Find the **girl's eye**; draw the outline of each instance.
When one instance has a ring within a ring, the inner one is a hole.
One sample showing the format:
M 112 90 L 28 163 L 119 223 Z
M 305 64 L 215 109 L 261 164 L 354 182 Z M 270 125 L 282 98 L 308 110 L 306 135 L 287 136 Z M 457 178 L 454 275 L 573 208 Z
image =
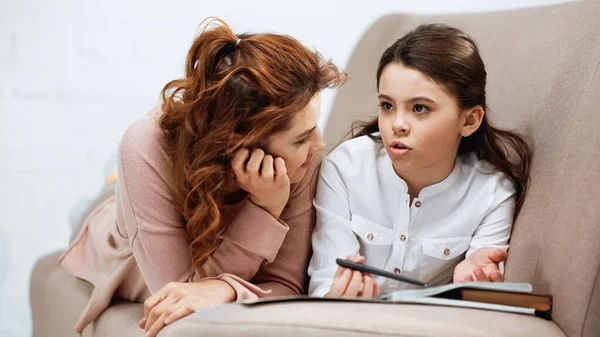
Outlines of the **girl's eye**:
M 428 112 L 430 111 L 428 107 L 424 105 L 418 104 L 417 104 L 413 107 L 413 111 L 419 114 L 423 114 Z
M 382 102 L 378 105 L 385 111 L 389 111 L 393 109 L 393 107 L 390 103 L 386 102 Z

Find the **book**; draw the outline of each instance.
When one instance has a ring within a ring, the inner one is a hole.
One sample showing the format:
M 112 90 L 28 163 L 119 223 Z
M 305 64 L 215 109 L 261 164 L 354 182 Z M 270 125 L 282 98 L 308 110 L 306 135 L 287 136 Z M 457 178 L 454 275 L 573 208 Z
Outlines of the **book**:
M 290 297 L 270 298 L 244 302 L 244 305 L 253 306 L 284 302 L 299 301 L 339 301 L 408 304 L 418 304 L 470 308 L 522 314 L 535 316 L 551 320 L 552 296 L 533 294 L 531 284 L 526 283 L 478 282 L 466 282 L 416 289 L 402 290 L 383 294 L 376 298 L 370 299 L 325 298 L 303 296 L 299 297 Z

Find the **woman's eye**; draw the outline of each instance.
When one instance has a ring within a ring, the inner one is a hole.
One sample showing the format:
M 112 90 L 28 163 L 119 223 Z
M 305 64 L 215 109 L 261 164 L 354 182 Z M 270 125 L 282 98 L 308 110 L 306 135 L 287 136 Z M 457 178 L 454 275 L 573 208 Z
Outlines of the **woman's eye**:
M 420 114 L 425 113 L 430 111 L 429 108 L 424 105 L 417 104 L 413 107 L 413 111 Z
M 393 107 L 390 103 L 386 102 L 382 102 L 378 105 L 385 111 L 388 111 L 392 109 Z
M 298 145 L 302 145 L 306 144 L 309 140 L 312 134 L 313 134 L 312 130 L 305 138 L 295 143 Z
M 306 144 L 308 141 L 309 137 L 306 138 L 301 140 L 297 142 L 297 144 L 302 145 Z

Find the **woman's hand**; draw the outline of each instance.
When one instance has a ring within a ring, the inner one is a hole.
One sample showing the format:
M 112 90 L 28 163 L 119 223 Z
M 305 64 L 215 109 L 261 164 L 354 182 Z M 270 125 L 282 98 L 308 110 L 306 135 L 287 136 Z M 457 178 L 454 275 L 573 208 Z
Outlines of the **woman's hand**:
M 379 287 L 372 275 L 358 271 L 354 271 L 350 269 L 342 267 L 338 267 L 335 275 L 334 280 L 329 292 L 324 297 L 361 298 L 371 298 L 379 295 Z M 364 263 L 365 259 L 363 256 L 348 256 L 347 260 L 357 263 Z
M 284 160 L 280 157 L 274 158 L 270 155 L 266 154 L 260 149 L 255 149 L 251 152 L 245 148 L 238 151 L 232 160 L 231 165 L 239 185 L 250 194 L 250 200 L 254 203 L 268 212 L 277 219 L 280 215 L 288 201 L 290 192 L 290 181 L 288 177 Z
M 470 256 L 455 267 L 454 274 L 454 283 L 464 282 L 483 281 L 502 282 L 504 281 L 504 277 L 499 267 L 499 263 L 506 261 L 508 254 L 506 250 L 494 248 L 481 248 L 476 251 Z
M 211 306 L 228 303 L 235 300 L 236 292 L 228 283 L 220 280 L 208 280 L 195 283 L 184 283 L 170 282 L 150 297 L 144 303 L 144 317 L 139 323 L 139 327 L 145 329 L 147 337 L 154 337 L 165 326 L 192 313 L 197 310 Z

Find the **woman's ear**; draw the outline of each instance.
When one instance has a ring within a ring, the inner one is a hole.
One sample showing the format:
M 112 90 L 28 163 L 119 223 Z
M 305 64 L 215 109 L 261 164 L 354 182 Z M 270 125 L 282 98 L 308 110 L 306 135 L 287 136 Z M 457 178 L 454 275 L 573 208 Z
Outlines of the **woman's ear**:
M 466 110 L 462 111 L 463 117 L 463 125 L 461 126 L 460 133 L 462 137 L 467 137 L 474 133 L 478 129 L 482 122 L 485 114 L 485 112 L 482 107 L 478 105 L 476 107 Z

